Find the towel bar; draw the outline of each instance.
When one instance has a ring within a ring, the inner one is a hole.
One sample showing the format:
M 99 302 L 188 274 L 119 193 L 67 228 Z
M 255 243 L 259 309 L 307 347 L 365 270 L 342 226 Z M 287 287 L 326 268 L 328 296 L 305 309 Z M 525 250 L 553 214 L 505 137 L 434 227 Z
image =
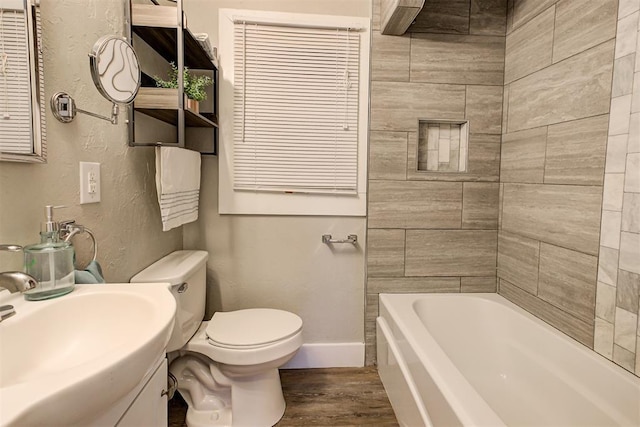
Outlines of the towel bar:
M 355 245 L 357 242 L 357 235 L 353 234 L 349 234 L 346 239 L 333 239 L 331 234 L 326 234 L 322 236 L 322 242 L 326 244 L 336 244 L 349 243 Z
M 98 245 L 95 236 L 92 231 L 88 228 L 84 226 L 75 223 L 75 220 L 60 221 L 61 237 L 66 243 L 77 234 L 86 233 L 90 236 L 93 244 L 93 252 L 92 261 L 96 261 L 97 257 L 98 249 Z

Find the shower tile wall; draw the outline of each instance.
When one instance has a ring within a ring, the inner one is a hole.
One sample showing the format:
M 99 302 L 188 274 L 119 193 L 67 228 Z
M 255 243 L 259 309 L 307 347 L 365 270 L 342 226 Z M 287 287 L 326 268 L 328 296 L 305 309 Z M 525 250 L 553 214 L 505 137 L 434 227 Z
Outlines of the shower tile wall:
M 605 255 L 612 259 L 614 254 L 602 252 L 600 237 L 603 186 L 608 186 L 605 176 L 605 157 L 610 124 L 610 108 L 618 6 L 618 0 L 510 0 L 508 4 L 502 132 L 502 152 L 500 176 L 500 223 L 498 241 L 498 292 L 587 346 L 593 349 L 596 312 L 596 298 L 599 256 Z M 606 318 L 613 324 L 613 307 L 607 307 Z M 613 302 L 615 297 L 605 291 L 603 295 Z M 629 349 L 629 338 L 625 335 L 623 340 Z M 637 293 L 634 315 L 637 315 Z
M 415 23 L 405 36 L 384 36 L 379 33 L 379 0 L 374 0 L 372 48 L 368 234 L 367 261 L 366 363 L 375 363 L 375 321 L 378 311 L 378 293 L 386 292 L 496 292 L 496 278 L 499 172 L 506 17 L 506 0 L 427 0 Z M 469 121 L 468 169 L 465 174 L 418 171 L 418 119 Z
M 640 50 L 638 44 L 640 37 L 639 1 L 621 0 L 618 15 L 618 26 L 616 42 L 609 130 L 604 183 L 599 264 L 597 278 L 595 335 L 594 350 L 640 377 L 640 330 L 638 326 L 640 287 Z

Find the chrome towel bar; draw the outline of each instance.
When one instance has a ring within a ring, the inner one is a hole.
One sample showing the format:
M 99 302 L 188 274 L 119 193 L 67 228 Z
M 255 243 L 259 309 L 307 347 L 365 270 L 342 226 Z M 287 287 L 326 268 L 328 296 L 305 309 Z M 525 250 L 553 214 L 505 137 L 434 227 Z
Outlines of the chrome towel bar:
M 346 239 L 333 239 L 331 234 L 326 234 L 322 236 L 322 242 L 326 244 L 338 244 L 347 243 L 355 245 L 357 242 L 357 235 L 353 234 L 349 234 Z

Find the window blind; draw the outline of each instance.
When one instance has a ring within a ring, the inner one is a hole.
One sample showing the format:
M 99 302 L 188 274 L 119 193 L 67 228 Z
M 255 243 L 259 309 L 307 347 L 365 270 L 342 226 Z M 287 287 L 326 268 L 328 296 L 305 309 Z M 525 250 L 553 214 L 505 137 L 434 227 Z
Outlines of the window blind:
M 359 60 L 360 38 L 357 30 L 344 28 L 323 28 L 234 22 L 234 190 L 334 193 L 354 194 L 357 190 Z
M 30 67 L 26 17 L 23 9 L 0 8 L 0 151 L 24 154 L 29 154 L 33 153 L 32 140 L 31 94 L 29 73 Z

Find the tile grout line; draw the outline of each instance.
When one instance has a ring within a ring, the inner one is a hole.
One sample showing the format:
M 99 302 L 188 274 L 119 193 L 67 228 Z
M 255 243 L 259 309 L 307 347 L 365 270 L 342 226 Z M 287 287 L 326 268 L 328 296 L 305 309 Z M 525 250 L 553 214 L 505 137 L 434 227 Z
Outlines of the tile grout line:
M 532 72 L 513 80 L 508 82 L 510 85 L 523 79 L 530 76 L 547 69 L 558 64 L 560 64 L 565 61 L 580 55 L 584 53 L 597 48 L 611 41 L 616 39 L 615 35 L 614 37 L 613 37 L 595 45 L 588 48 L 580 52 L 574 54 L 555 63 L 552 63 L 542 68 L 536 70 Z

